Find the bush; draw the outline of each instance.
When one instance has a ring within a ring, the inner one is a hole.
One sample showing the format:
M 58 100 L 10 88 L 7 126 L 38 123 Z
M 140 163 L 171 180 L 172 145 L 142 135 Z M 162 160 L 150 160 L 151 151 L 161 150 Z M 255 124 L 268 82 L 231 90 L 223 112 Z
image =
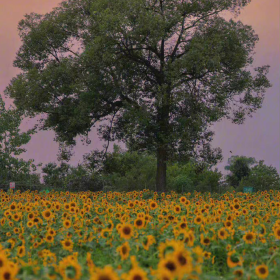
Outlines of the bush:
M 189 192 L 193 192 L 195 190 L 193 182 L 186 174 L 181 174 L 183 175 L 176 176 L 172 181 L 171 185 L 171 189 L 179 193 Z
M 280 190 L 279 177 L 279 175 L 275 167 L 264 165 L 264 161 L 260 161 L 258 165 L 254 166 L 251 170 L 250 175 L 242 179 L 237 189 L 237 191 L 243 191 L 243 187 L 245 186 L 249 186 L 254 188 L 254 191 L 262 191 L 272 189 L 276 190 Z

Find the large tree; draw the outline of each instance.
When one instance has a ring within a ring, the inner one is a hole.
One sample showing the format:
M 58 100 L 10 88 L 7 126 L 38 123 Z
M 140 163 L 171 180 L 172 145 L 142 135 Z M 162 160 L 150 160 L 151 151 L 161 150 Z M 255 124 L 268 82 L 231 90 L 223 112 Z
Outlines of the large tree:
M 256 67 L 254 77 L 249 68 L 253 61 L 252 55 L 258 37 L 251 27 L 233 19 L 227 20 L 222 17 L 222 12 L 229 11 L 238 14 L 239 10 L 248 4 L 251 0 L 74 0 L 68 0 L 63 2 L 51 12 L 44 15 L 32 13 L 19 22 L 19 32 L 22 42 L 13 65 L 23 71 L 13 79 L 5 91 L 7 95 L 13 98 L 16 105 L 26 111 L 29 116 L 46 113 L 42 123 L 44 129 L 54 128 L 59 140 L 74 144 L 76 135 L 87 135 L 93 126 L 103 120 L 110 120 L 98 128 L 104 140 L 122 140 L 133 150 L 149 150 L 157 155 L 157 171 L 156 186 L 159 191 L 165 190 L 166 182 L 166 161 L 171 158 L 178 157 L 187 159 L 193 157 L 215 160 L 220 157 L 220 149 L 211 149 L 210 144 L 214 133 L 207 128 L 213 123 L 224 118 L 231 119 L 234 123 L 241 124 L 247 115 L 251 114 L 261 107 L 265 90 L 270 84 L 266 77 L 269 66 Z

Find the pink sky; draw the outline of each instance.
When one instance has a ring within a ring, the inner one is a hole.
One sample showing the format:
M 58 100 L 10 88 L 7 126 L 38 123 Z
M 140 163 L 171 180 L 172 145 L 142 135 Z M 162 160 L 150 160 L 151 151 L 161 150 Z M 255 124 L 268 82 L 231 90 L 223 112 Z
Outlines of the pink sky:
M 252 0 L 252 2 L 243 10 L 238 18 L 245 24 L 251 25 L 259 37 L 259 41 L 256 46 L 253 66 L 255 67 L 267 64 L 271 66 L 268 77 L 273 86 L 267 90 L 265 99 L 262 108 L 255 113 L 252 118 L 248 118 L 243 125 L 235 125 L 225 120 L 215 124 L 214 129 L 216 133 L 213 143 L 213 147 L 221 147 L 223 151 L 224 161 L 217 166 L 221 171 L 231 155 L 229 151 L 232 151 L 234 155 L 242 155 L 250 157 L 254 157 L 258 160 L 264 160 L 266 164 L 276 167 L 279 173 L 279 162 L 280 157 L 279 152 L 280 119 L 279 112 L 280 103 L 279 92 L 279 80 L 280 74 L 279 61 L 280 40 L 279 36 L 280 0 Z M 45 14 L 62 1 L 58 0 L 0 0 L 0 93 L 3 97 L 3 91 L 14 76 L 19 73 L 19 69 L 13 68 L 13 61 L 17 51 L 21 44 L 17 29 L 17 25 L 24 15 L 33 12 Z M 47 132 L 40 132 L 32 137 L 31 141 L 26 146 L 27 152 L 22 154 L 22 158 L 27 159 L 31 158 L 35 159 L 35 163 L 43 162 L 44 164 L 51 161 L 56 161 L 56 155 L 58 151 L 58 147 L 57 143 L 53 141 L 54 133 L 51 131 Z M 79 141 L 75 149 L 75 154 L 69 163 L 74 165 L 81 161 L 83 154 L 95 149 L 102 149 L 102 144 L 94 131 L 90 134 L 92 142 L 89 146 L 83 146 Z M 25 129 L 30 127 L 30 123 L 24 122 L 21 127 Z

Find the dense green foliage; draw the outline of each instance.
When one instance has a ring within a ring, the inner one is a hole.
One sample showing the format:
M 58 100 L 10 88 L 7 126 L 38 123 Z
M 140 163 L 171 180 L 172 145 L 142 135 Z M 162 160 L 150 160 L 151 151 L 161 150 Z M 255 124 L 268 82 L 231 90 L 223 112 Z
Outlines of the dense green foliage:
M 86 190 L 94 191 L 98 191 L 102 189 L 103 185 L 98 175 L 93 173 L 89 173 L 85 167 L 81 165 L 76 166 L 72 166 L 66 163 L 62 162 L 59 166 L 57 163 L 49 163 L 42 167 L 43 179 L 44 180 L 45 188 L 50 189 L 67 191 L 88 191 Z
M 104 181 L 107 190 L 114 190 L 125 191 L 148 189 L 155 190 L 156 182 L 155 183 L 156 165 L 156 157 L 147 153 L 138 153 L 134 151 L 125 151 L 115 144 L 113 152 L 108 152 L 106 157 L 102 158 L 102 153 L 94 150 L 92 153 L 85 155 L 85 166 L 91 170 L 100 174 Z M 208 165 L 203 166 L 194 161 L 187 162 L 168 162 L 167 167 L 167 189 L 179 192 L 208 191 L 218 191 L 219 181 L 222 176 L 217 170 L 212 171 Z

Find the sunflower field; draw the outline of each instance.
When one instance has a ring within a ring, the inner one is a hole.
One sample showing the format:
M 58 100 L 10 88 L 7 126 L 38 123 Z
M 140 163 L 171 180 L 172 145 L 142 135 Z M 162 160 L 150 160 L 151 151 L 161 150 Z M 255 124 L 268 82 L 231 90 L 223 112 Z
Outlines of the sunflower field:
M 280 191 L 267 191 L 250 194 L 229 192 L 222 195 L 215 194 L 189 193 L 180 196 L 174 192 L 158 194 L 148 190 L 128 192 L 86 192 L 74 193 L 53 191 L 49 193 L 33 191 L 0 192 L 0 279 L 8 280 L 17 279 L 21 280 L 50 279 L 77 280 L 81 279 L 100 280 L 145 280 L 159 279 L 163 280 L 176 279 L 280 279 Z

